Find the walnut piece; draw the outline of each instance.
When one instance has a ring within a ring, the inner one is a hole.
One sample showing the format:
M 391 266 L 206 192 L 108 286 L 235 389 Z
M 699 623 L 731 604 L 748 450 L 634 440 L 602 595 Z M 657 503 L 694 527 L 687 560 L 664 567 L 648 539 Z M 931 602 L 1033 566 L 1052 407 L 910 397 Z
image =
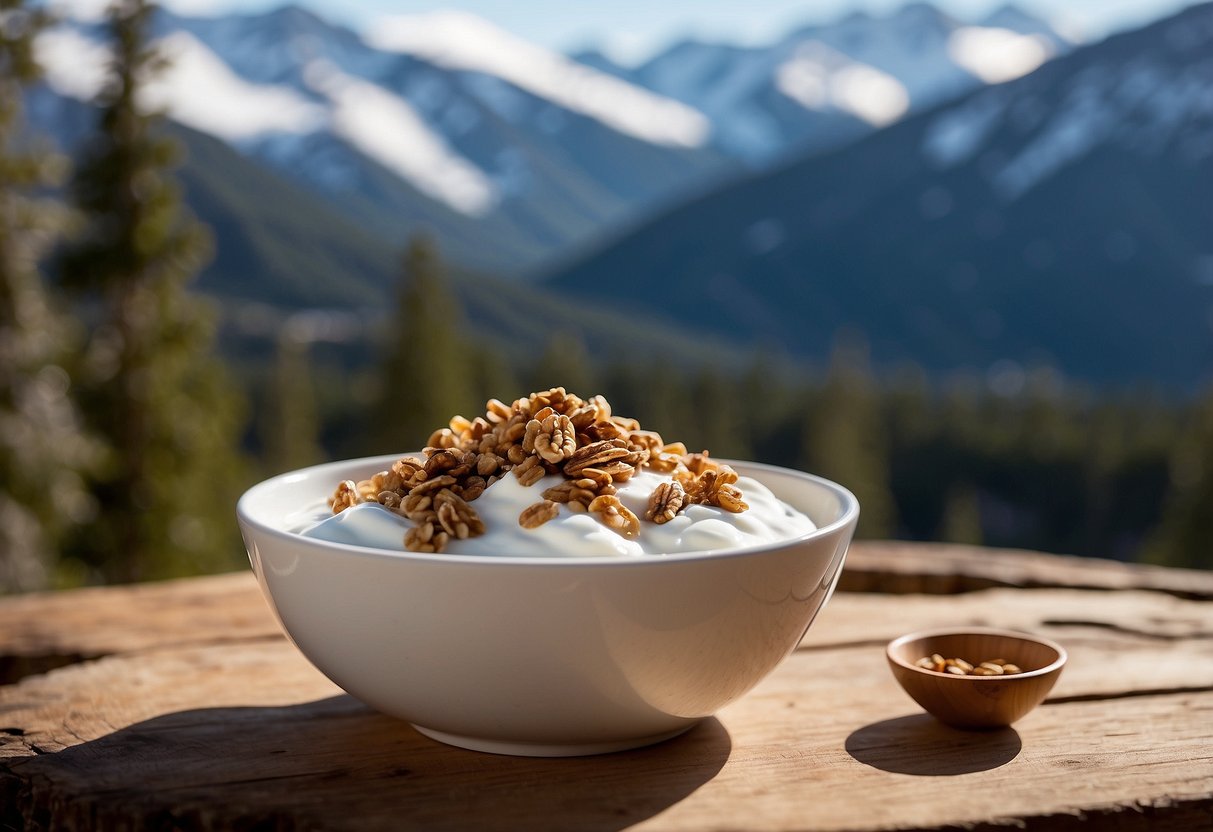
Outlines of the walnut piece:
M 596 498 L 589 504 L 588 509 L 591 513 L 597 513 L 604 524 L 615 531 L 628 538 L 633 538 L 639 535 L 640 529 L 640 522 L 638 517 L 619 501 L 616 495 L 604 495 Z
M 547 499 L 527 507 L 522 511 L 519 517 L 520 526 L 527 529 L 537 528 L 557 516 L 559 509 L 559 504 L 551 500 Z
M 513 472 L 521 484 L 528 487 L 535 484 L 547 473 L 538 456 L 531 456 L 525 458 L 522 462 L 513 468 Z
M 597 468 L 606 470 L 610 463 L 623 459 L 632 454 L 625 440 L 618 438 L 613 439 L 594 441 L 576 450 L 565 463 L 564 472 L 566 476 L 578 476 L 585 468 Z
M 646 510 L 645 518 L 650 521 L 659 524 L 667 523 L 675 517 L 687 503 L 687 495 L 681 484 L 676 479 L 658 485 L 651 495 Z
M 404 540 L 404 546 L 408 551 L 427 553 L 437 553 L 442 551 L 449 539 L 448 533 L 444 531 L 438 531 L 435 522 L 430 519 L 407 531 Z
M 572 456 L 577 448 L 575 430 L 568 416 L 552 413 L 541 422 L 535 418 L 528 424 L 526 438 L 530 440 L 535 453 L 548 462 L 557 464 Z M 532 426 L 536 428 L 532 439 Z
M 328 503 L 334 514 L 338 513 L 361 502 L 357 485 L 353 480 L 346 480 L 338 484 L 333 496 L 329 498 Z
M 456 539 L 465 539 L 469 537 L 482 535 L 485 530 L 484 523 L 468 502 L 448 488 L 443 488 L 434 498 L 433 503 L 435 507 L 438 521 L 445 532 Z
M 681 480 L 687 492 L 689 503 L 716 506 L 733 513 L 739 513 L 748 509 L 748 505 L 743 501 L 741 492 L 735 485 L 738 479 L 737 473 L 729 466 L 718 466 L 714 468 L 705 467 L 700 474 L 689 480 Z

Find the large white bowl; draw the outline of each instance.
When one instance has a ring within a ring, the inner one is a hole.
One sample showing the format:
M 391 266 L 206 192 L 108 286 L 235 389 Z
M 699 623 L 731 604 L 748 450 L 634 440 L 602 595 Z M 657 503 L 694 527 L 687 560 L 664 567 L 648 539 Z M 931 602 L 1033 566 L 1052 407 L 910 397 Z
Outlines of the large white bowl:
M 489 752 L 539 756 L 592 754 L 641 746 L 677 735 L 747 692 L 793 650 L 835 587 L 860 511 L 854 495 L 834 483 L 801 472 L 751 463 L 729 462 L 741 474 L 758 478 L 780 498 L 809 515 L 820 528 L 793 540 L 737 550 L 634 558 L 540 558 L 415 554 L 345 545 L 304 537 L 292 531 L 301 507 L 320 504 L 340 480 L 366 478 L 400 458 L 396 455 L 331 463 L 284 474 L 253 486 L 238 502 L 237 513 L 251 563 L 267 600 L 293 643 L 333 682 L 375 709 L 411 722 L 421 733 L 450 744 Z

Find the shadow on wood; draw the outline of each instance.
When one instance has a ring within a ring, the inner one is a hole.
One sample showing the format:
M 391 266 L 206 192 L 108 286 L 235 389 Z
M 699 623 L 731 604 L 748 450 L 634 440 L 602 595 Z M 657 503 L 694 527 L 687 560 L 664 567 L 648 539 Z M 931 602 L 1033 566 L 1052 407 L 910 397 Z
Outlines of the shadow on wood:
M 914 714 L 870 724 L 851 733 L 845 743 L 846 750 L 857 761 L 887 772 L 926 776 L 951 776 L 989 770 L 1005 765 L 1018 755 L 1022 746 L 1019 734 L 1011 727 L 979 732 L 951 729 L 927 714 Z
M 450 748 L 423 737 L 405 723 L 374 712 L 346 695 L 291 706 L 220 708 L 176 712 L 137 723 L 90 742 L 13 762 L 10 769 L 24 784 L 16 796 L 9 781 L 0 820 L 17 827 L 54 805 L 56 828 L 294 828 L 295 818 L 307 818 L 309 827 L 332 829 L 437 829 L 441 828 L 618 830 L 636 824 L 683 800 L 716 775 L 730 755 L 732 744 L 724 725 L 712 717 L 682 736 L 650 748 L 593 757 L 553 759 L 507 757 Z

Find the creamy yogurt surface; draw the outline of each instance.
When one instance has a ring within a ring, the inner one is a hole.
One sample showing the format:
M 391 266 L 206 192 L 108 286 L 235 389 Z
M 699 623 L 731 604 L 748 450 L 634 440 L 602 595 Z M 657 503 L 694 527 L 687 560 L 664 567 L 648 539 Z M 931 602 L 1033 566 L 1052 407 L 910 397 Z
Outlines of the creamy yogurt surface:
M 643 556 L 733 549 L 795 538 L 817 528 L 810 518 L 779 500 L 770 490 L 753 478 L 742 476 L 736 483 L 750 509 L 735 514 L 714 506 L 691 505 L 667 523 L 660 525 L 643 519 L 650 495 L 657 486 L 671 477 L 642 469 L 627 481 L 616 485 L 619 500 L 641 519 L 639 536 L 629 539 L 606 527 L 594 514 L 575 513 L 562 504 L 558 516 L 534 529 L 520 527 L 518 518 L 523 509 L 541 500 L 542 491 L 565 480 L 561 475 L 549 475 L 530 487 L 521 485 L 515 476 L 506 476 L 489 487 L 471 504 L 486 524 L 485 535 L 461 540 L 451 539 L 443 553 L 488 556 L 559 557 Z M 359 546 L 404 551 L 403 536 L 413 523 L 377 504 L 364 502 L 302 529 L 303 536 Z

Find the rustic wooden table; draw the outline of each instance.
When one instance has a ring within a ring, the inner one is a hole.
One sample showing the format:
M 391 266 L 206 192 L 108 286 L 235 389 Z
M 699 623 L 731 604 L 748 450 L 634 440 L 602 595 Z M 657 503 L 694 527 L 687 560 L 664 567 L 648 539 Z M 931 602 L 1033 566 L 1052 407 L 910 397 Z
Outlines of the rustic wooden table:
M 250 574 L 0 599 L 0 829 L 468 829 L 835 830 L 968 828 L 1211 830 L 1213 814 L 1213 574 L 1127 567 L 1117 564 L 956 547 L 856 544 L 840 591 L 793 655 L 754 691 L 680 738 L 647 749 L 597 757 L 550 760 L 503 757 L 448 748 L 362 706 L 326 680 L 280 635 Z M 1067 645 L 1071 661 L 1048 701 L 1012 728 L 986 734 L 947 729 L 925 714 L 896 686 L 882 656 L 884 643 L 907 630 L 958 624 L 981 624 L 1038 631 Z

